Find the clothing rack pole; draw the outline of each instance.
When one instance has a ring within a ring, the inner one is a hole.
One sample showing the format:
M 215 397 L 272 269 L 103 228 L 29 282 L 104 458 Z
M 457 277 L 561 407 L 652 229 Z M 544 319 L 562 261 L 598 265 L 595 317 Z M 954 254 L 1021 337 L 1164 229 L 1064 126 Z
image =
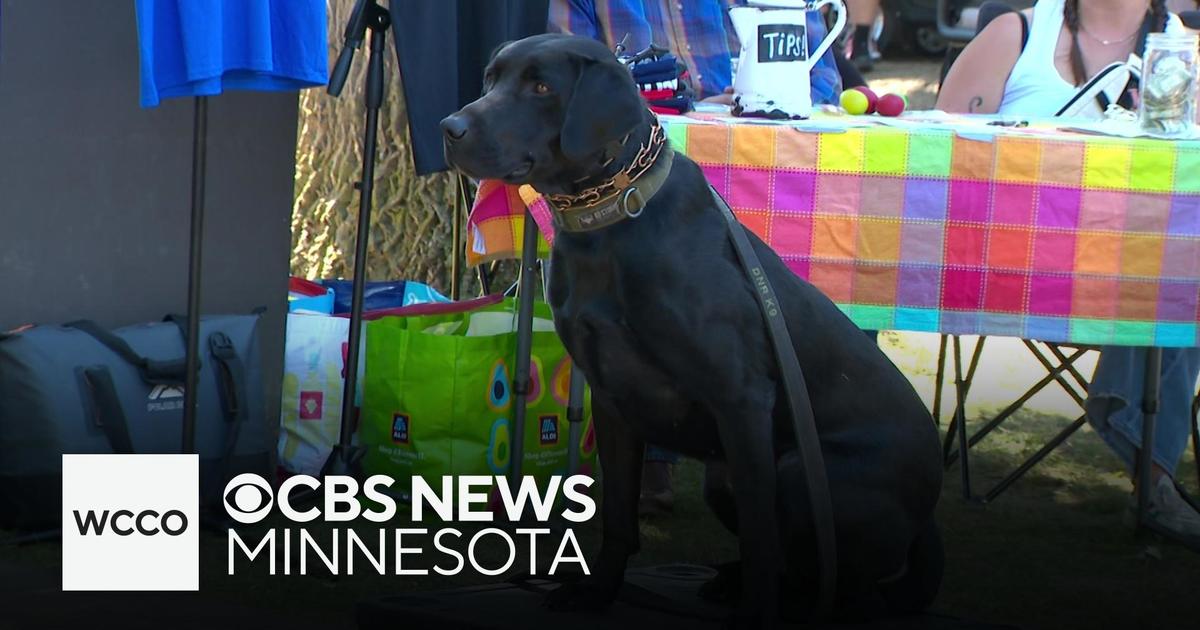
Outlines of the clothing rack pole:
M 198 396 L 197 386 L 199 365 L 199 329 L 202 269 L 203 226 L 205 203 L 208 96 L 197 96 L 194 100 L 192 171 L 191 180 L 191 207 L 188 288 L 184 405 L 181 452 L 188 455 L 195 452 L 195 432 Z

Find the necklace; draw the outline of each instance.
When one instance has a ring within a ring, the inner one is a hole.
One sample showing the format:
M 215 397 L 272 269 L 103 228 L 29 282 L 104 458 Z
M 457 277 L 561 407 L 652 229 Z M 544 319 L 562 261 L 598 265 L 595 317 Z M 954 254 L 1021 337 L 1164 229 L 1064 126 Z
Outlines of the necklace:
M 1142 28 L 1140 24 L 1135 30 L 1125 37 L 1117 39 L 1103 39 L 1091 33 L 1083 23 L 1082 19 L 1079 19 L 1078 22 L 1080 30 L 1091 39 L 1103 46 L 1110 46 L 1118 44 L 1122 44 L 1130 41 L 1141 32 Z
M 1122 38 L 1118 39 L 1108 40 L 1097 37 L 1093 34 L 1080 21 L 1080 30 L 1082 30 L 1085 35 L 1104 46 L 1110 46 L 1125 43 L 1131 40 L 1141 32 L 1141 27 L 1139 26 L 1137 30 Z

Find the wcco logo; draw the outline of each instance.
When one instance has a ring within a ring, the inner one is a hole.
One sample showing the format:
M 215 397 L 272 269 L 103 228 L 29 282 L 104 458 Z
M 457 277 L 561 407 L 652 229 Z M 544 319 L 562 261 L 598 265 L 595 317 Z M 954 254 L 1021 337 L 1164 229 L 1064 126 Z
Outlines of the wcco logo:
M 198 590 L 198 517 L 199 489 L 198 458 L 194 455 L 63 455 L 63 590 L 148 591 Z
M 112 512 L 105 510 L 100 512 L 92 511 L 82 513 L 77 510 L 73 512 L 77 526 L 81 535 L 103 535 L 107 529 L 118 536 L 129 536 L 136 533 L 147 536 L 163 533 L 170 536 L 182 535 L 188 528 L 188 519 L 181 510 L 170 510 L 160 515 L 157 511 L 148 509 L 135 514 L 129 510 L 119 510 Z M 117 523 L 119 519 L 124 519 L 126 523 L 123 527 Z

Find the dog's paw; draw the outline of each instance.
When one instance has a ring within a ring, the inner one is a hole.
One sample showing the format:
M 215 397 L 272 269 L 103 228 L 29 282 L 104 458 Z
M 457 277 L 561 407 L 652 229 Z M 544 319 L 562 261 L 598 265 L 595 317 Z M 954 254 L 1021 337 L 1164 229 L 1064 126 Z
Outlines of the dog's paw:
M 602 610 L 608 606 L 615 600 L 619 587 L 619 583 L 615 586 L 608 585 L 594 580 L 580 580 L 582 581 L 564 583 L 556 589 L 547 593 L 543 605 L 552 610 L 561 611 L 577 611 L 592 612 Z

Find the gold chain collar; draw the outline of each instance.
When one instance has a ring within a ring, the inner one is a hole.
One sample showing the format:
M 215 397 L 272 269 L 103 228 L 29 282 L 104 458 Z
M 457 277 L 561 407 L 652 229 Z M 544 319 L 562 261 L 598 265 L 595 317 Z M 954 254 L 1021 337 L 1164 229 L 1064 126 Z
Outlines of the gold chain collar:
M 654 165 L 665 144 L 665 131 L 655 116 L 649 137 L 627 167 L 607 180 L 595 186 L 588 188 L 576 195 L 562 194 L 551 194 L 546 196 L 548 203 L 561 211 L 592 208 L 615 198 L 628 188 Z

